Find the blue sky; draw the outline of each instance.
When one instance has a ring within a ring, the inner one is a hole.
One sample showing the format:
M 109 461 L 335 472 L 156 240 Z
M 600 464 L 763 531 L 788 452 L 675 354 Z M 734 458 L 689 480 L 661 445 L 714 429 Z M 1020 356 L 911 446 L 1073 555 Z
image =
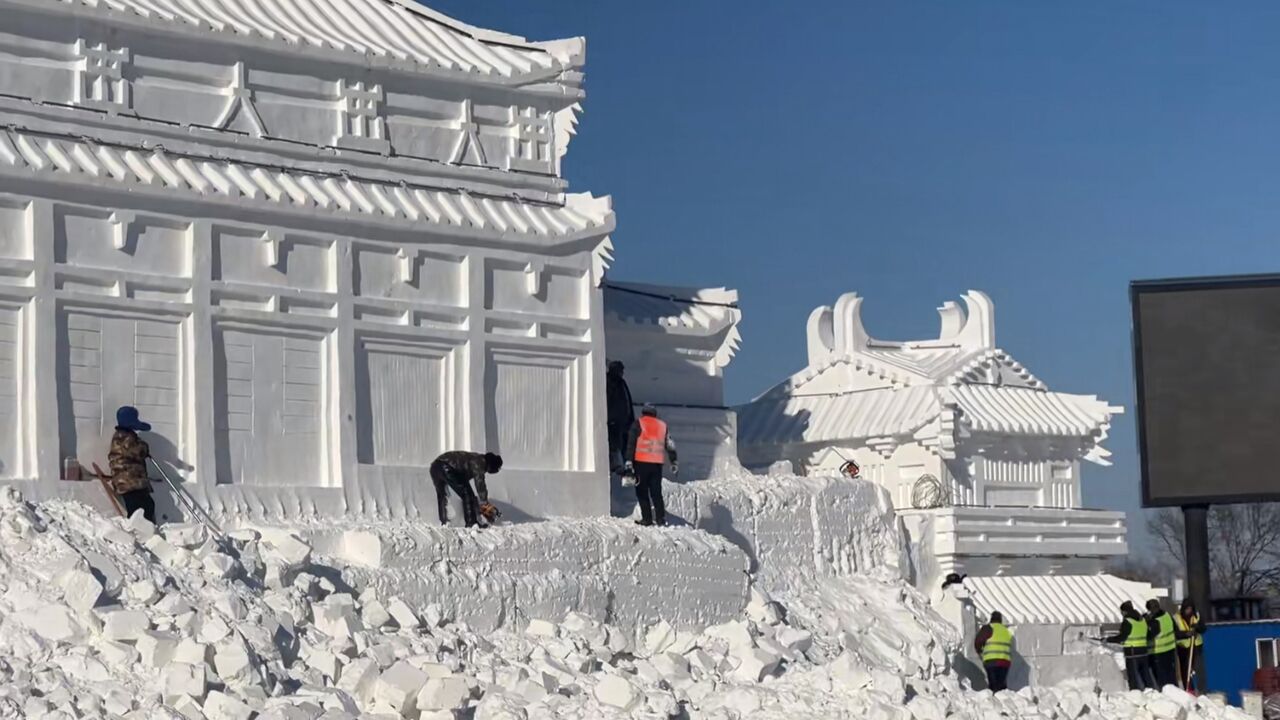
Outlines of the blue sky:
M 985 290 L 996 302 L 997 342 L 1055 389 L 1099 395 L 1130 410 L 1112 429 L 1113 468 L 1086 470 L 1085 502 L 1094 507 L 1137 509 L 1137 480 L 1127 287 L 1132 278 L 1276 271 L 1280 206 L 1280 4 L 975 2 L 912 3 L 715 1 L 671 2 L 431 0 L 430 6 L 468 22 L 539 39 L 579 35 L 588 37 L 586 110 L 564 167 L 573 189 L 613 195 L 618 216 L 616 279 L 735 287 L 742 296 L 744 347 L 729 370 L 730 401 L 743 401 L 805 365 L 804 323 L 810 309 L 852 289 L 865 297 L 864 320 L 871 333 L 891 340 L 930 337 L 937 332 L 936 306 L 970 288 Z

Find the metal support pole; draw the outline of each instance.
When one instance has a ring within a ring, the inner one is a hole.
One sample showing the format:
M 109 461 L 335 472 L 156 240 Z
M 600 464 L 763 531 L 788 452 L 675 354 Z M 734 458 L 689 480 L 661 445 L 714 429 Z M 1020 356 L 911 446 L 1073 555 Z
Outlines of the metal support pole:
M 1213 620 L 1213 612 L 1211 604 L 1210 571 L 1208 528 L 1208 505 L 1183 506 L 1184 522 L 1184 548 L 1188 588 L 1188 592 L 1203 620 L 1207 622 Z M 1196 682 L 1200 688 L 1207 687 L 1208 677 L 1199 677 Z M 1181 601 L 1175 598 L 1175 602 Z

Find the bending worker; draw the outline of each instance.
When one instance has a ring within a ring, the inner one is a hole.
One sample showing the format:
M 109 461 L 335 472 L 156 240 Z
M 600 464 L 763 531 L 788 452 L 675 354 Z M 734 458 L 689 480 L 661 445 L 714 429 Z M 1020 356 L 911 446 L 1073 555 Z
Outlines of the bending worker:
M 1013 645 L 1013 634 L 1003 623 L 1002 614 L 998 611 L 991 614 L 989 623 L 983 626 L 975 636 L 974 645 L 981 657 L 988 681 L 988 688 L 993 692 L 999 692 L 1007 689 L 1007 680 L 1011 664 Z
M 1118 633 L 1103 640 L 1109 643 L 1117 643 L 1122 645 L 1128 686 L 1132 690 L 1154 689 L 1158 687 L 1151 666 L 1150 649 L 1151 627 L 1146 619 L 1136 609 L 1130 601 L 1126 601 L 1119 606 L 1123 617 Z
M 478 453 L 462 451 L 451 451 L 441 455 L 434 460 L 429 471 L 437 495 L 439 518 L 443 526 L 448 524 L 448 503 L 446 486 L 454 491 L 462 501 L 465 526 L 470 528 L 479 524 L 478 515 L 483 514 L 487 523 L 491 523 L 497 515 L 496 508 L 489 503 L 485 474 L 497 474 L 503 466 L 502 457 L 494 453 Z M 475 484 L 475 491 L 470 487 L 473 480 Z
M 636 523 L 644 526 L 665 525 L 665 508 L 662 491 L 662 475 L 665 463 L 669 458 L 673 475 L 678 475 L 677 455 L 675 445 L 669 436 L 666 423 L 658 418 L 656 408 L 650 404 L 644 404 L 640 419 L 632 426 L 628 440 L 627 453 L 628 462 L 625 471 L 633 472 L 636 479 L 636 493 L 642 519 Z
M 1177 645 L 1178 666 L 1180 675 L 1180 687 L 1187 691 L 1204 692 L 1203 635 L 1206 629 L 1191 599 L 1186 597 L 1182 602 L 1179 612 L 1173 616 L 1178 636 Z

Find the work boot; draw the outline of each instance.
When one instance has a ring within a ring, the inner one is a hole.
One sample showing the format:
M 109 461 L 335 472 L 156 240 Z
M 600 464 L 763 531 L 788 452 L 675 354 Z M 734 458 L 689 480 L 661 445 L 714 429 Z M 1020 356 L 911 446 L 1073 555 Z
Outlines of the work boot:
M 648 527 L 653 525 L 652 521 L 648 520 L 642 520 L 644 519 L 635 521 L 635 524 L 641 526 Z
M 660 527 L 666 527 L 667 523 L 664 517 L 660 519 L 657 519 L 653 524 Z

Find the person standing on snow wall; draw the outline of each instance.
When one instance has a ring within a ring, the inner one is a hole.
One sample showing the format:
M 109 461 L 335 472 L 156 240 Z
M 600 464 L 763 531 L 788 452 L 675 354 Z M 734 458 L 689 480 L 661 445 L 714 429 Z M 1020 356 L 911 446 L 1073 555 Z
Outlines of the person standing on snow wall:
M 635 421 L 635 416 L 633 398 L 628 385 L 624 378 L 624 363 L 615 360 L 608 363 L 606 382 L 607 439 L 610 471 L 615 472 L 621 469 L 624 463 L 624 452 L 628 434 Z
M 636 523 L 643 526 L 665 525 L 665 507 L 662 491 L 662 478 L 665 461 L 670 460 L 673 476 L 678 475 L 677 455 L 675 445 L 669 435 L 666 423 L 657 418 L 657 409 L 649 403 L 643 406 L 641 418 L 631 427 L 627 448 L 627 461 L 624 471 L 634 473 L 636 480 L 636 493 L 642 519 Z
M 1154 635 L 1151 624 L 1136 609 L 1130 601 L 1126 601 L 1119 606 L 1123 617 L 1118 633 L 1103 640 L 1108 643 L 1117 643 L 1122 645 L 1125 664 L 1126 676 L 1130 690 L 1156 689 L 1158 687 L 1152 670 L 1150 652 L 1150 640 Z
M 150 432 L 151 425 L 140 420 L 139 411 L 133 406 L 122 406 L 116 412 L 116 425 L 111 441 L 108 457 L 108 463 L 112 474 L 110 484 L 125 506 L 126 515 L 131 516 L 140 509 L 148 522 L 155 523 L 155 507 L 150 480 L 148 476 L 146 463 L 150 455 L 149 445 L 139 437 L 138 432 Z
M 990 622 L 979 630 L 974 641 L 974 646 L 981 657 L 988 681 L 988 688 L 993 692 L 999 692 L 1007 689 L 1007 680 L 1011 665 L 1013 648 L 1013 634 L 1003 623 L 1003 616 L 999 611 L 991 613 Z
M 1179 612 L 1173 616 L 1178 633 L 1177 650 L 1180 685 L 1186 691 L 1204 692 L 1204 669 L 1203 650 L 1205 626 L 1198 613 L 1191 598 L 1185 598 L 1182 603 Z
M 439 519 L 444 526 L 448 524 L 448 503 L 446 486 L 454 491 L 462 501 L 465 526 L 469 528 L 479 525 L 478 516 L 483 513 L 486 521 L 490 524 L 498 513 L 489 502 L 485 474 L 497 474 L 503 466 L 502 457 L 494 453 L 478 453 L 462 451 L 451 451 L 441 455 L 432 462 L 429 471 L 437 495 Z M 475 484 L 475 492 L 471 488 L 472 480 Z
M 1179 636 L 1174 620 L 1161 606 L 1159 601 L 1153 598 L 1147 601 L 1148 619 L 1153 633 L 1151 662 L 1157 684 L 1154 689 L 1160 689 L 1167 685 L 1182 686 L 1178 679 L 1177 667 L 1176 642 Z

